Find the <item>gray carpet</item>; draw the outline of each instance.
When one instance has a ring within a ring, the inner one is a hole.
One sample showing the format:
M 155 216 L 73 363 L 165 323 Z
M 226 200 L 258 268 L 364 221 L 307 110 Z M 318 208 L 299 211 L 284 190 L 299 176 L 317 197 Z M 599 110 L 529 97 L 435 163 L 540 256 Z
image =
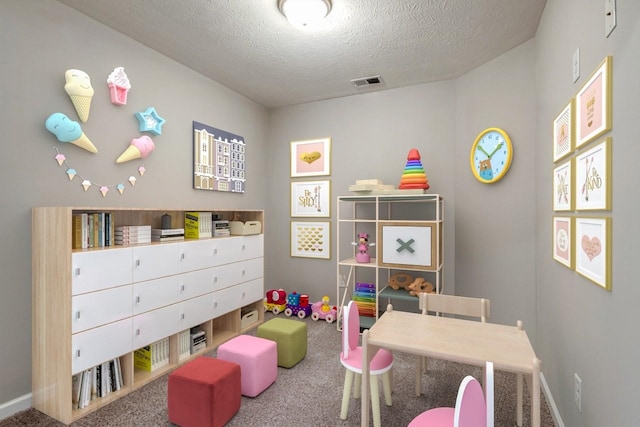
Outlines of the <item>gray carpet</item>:
M 308 350 L 306 358 L 291 369 L 279 368 L 276 382 L 256 398 L 242 397 L 241 409 L 227 425 L 239 427 L 266 426 L 296 427 L 303 426 L 343 427 L 360 425 L 360 400 L 351 399 L 347 421 L 339 419 L 344 378 L 344 370 L 338 359 L 340 348 L 340 335 L 334 324 L 306 319 L 308 327 Z M 470 374 L 478 377 L 482 374 L 480 368 L 431 359 L 422 381 L 423 394 L 419 399 L 415 395 L 415 356 L 394 352 L 392 407 L 387 407 L 381 397 L 381 422 L 384 427 L 406 426 L 420 412 L 435 406 L 454 406 L 459 383 L 465 375 Z M 71 426 L 173 426 L 167 419 L 166 397 L 167 393 L 167 374 L 155 381 L 75 422 Z M 498 371 L 495 375 L 495 427 L 516 426 L 516 375 Z M 0 421 L 0 427 L 19 426 L 55 427 L 64 425 L 32 408 Z M 555 426 L 542 393 L 541 426 L 546 427 Z M 530 426 L 530 396 L 525 390 L 524 409 L 524 426 Z M 265 313 L 265 321 L 274 316 L 270 313 Z M 215 357 L 215 350 L 206 354 Z

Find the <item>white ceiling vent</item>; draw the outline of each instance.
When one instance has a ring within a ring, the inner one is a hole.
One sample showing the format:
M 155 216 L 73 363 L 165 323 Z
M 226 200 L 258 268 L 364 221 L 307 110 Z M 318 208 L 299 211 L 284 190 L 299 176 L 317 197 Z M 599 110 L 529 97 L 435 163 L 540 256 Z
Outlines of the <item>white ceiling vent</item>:
M 382 79 L 380 75 L 373 76 L 360 78 L 351 80 L 351 82 L 355 87 L 359 89 L 364 88 L 369 88 L 375 86 L 380 86 L 384 85 L 384 81 Z

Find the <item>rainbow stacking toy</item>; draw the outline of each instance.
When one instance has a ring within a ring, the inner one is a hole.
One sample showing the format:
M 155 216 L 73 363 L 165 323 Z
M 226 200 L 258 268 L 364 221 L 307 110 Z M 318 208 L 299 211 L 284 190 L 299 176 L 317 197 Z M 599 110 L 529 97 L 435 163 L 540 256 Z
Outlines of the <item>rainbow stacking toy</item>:
M 421 162 L 420 152 L 416 149 L 411 149 L 407 157 L 407 162 L 400 181 L 399 189 L 429 189 L 428 181 L 423 167 Z

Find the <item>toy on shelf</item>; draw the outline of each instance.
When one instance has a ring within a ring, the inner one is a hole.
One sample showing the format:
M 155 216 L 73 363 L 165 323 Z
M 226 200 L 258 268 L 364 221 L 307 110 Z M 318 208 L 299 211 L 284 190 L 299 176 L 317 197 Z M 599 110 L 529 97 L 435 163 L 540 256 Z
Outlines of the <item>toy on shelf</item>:
M 287 303 L 286 304 L 285 315 L 289 317 L 295 314 L 298 318 L 303 319 L 311 314 L 312 310 L 311 306 L 309 303 L 309 299 L 308 295 L 304 294 L 301 295 L 294 291 L 292 294 L 287 295 L 286 299 Z
M 355 287 L 355 291 L 352 298 L 356 303 L 360 316 L 371 317 L 376 317 L 376 288 L 374 284 L 366 283 L 356 283 Z
M 402 175 L 399 187 L 400 190 L 409 189 L 415 189 L 426 190 L 430 188 L 427 177 L 420 159 L 421 159 L 419 151 L 414 148 L 409 151 L 405 168 Z
M 329 306 L 329 296 L 323 296 L 321 300 L 315 303 L 311 306 L 312 311 L 311 318 L 315 321 L 323 319 L 328 323 L 332 323 L 336 319 L 337 311 L 337 306 Z
M 276 314 L 285 311 L 286 307 L 286 299 L 287 293 L 282 289 L 274 290 L 266 291 L 266 297 L 264 301 L 264 312 L 270 311 Z
M 434 293 L 434 288 L 432 283 L 428 282 L 423 278 L 416 278 L 412 283 L 408 285 L 407 289 L 409 290 L 410 295 L 418 297 L 420 293 Z
M 358 252 L 355 257 L 357 263 L 370 263 L 371 259 L 368 253 L 368 248 L 375 245 L 375 243 L 368 243 L 369 233 L 358 233 L 358 242 L 352 242 L 352 245 L 357 246 Z
M 414 277 L 407 273 L 396 273 L 391 275 L 389 279 L 388 284 L 392 289 L 397 290 L 401 288 L 408 290 L 409 285 L 411 285 L 414 281 Z

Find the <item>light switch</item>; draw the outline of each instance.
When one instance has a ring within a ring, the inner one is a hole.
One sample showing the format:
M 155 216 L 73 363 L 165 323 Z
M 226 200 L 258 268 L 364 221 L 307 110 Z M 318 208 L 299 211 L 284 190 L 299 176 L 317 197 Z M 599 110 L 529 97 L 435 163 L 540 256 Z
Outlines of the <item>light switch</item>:
M 577 48 L 573 55 L 573 63 L 572 61 L 573 67 L 573 82 L 576 83 L 580 76 L 579 55 L 579 48 Z
M 617 25 L 616 12 L 616 0 L 605 0 L 605 37 L 609 37 L 609 36 Z

